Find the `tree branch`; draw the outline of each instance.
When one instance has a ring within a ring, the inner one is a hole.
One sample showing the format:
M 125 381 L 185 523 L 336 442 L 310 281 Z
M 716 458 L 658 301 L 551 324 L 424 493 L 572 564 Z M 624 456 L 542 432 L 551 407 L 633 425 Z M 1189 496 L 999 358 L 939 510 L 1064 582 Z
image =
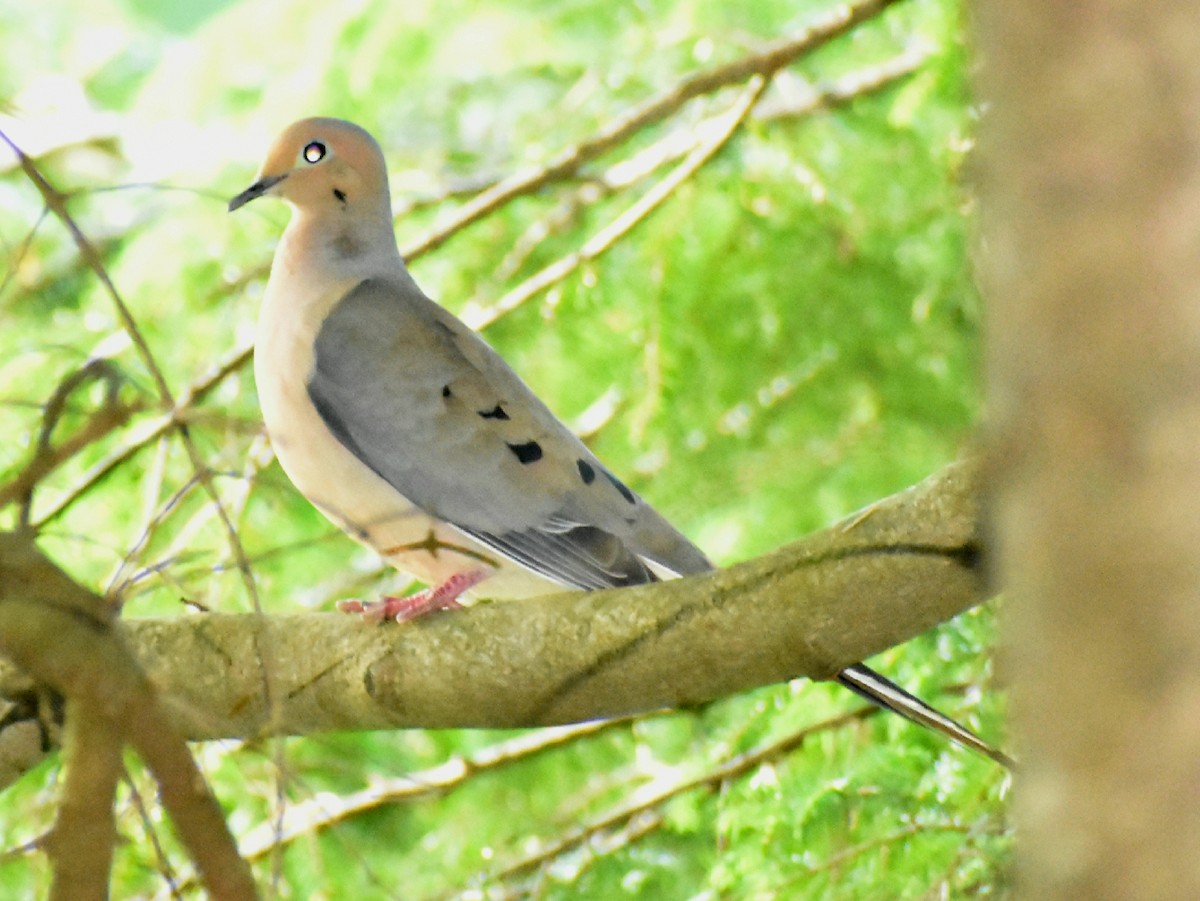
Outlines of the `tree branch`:
M 16 155 L 19 166 L 33 185 L 38 189 L 48 210 L 60 221 L 70 234 L 81 256 L 98 280 L 111 301 L 124 330 L 133 344 L 155 387 L 155 391 L 164 410 L 171 411 L 177 408 L 176 400 L 140 326 L 110 276 L 99 252 L 67 209 L 68 195 L 58 190 L 43 174 L 32 159 L 1 130 L 0 138 Z M 249 562 L 236 528 L 228 514 L 213 480 L 213 473 L 190 435 L 186 423 L 176 422 L 174 430 L 191 463 L 198 481 L 208 495 L 226 534 L 229 546 L 254 608 L 259 610 L 259 597 Z
M 64 760 L 66 776 L 63 781 L 56 822 L 47 844 L 54 867 L 54 878 L 50 893 L 51 901 L 106 897 L 110 878 L 111 860 L 117 834 L 112 810 L 118 781 L 122 772 L 120 731 L 103 711 L 78 701 L 69 701 L 67 707 Z
M 518 602 L 480 604 L 465 612 L 433 616 L 411 624 L 375 626 L 345 615 L 308 613 L 278 616 L 208 614 L 124 623 L 127 640 L 161 694 L 183 736 L 200 739 L 411 727 L 506 727 L 548 725 L 700 703 L 741 690 L 803 676 L 819 678 L 923 632 L 985 598 L 979 570 L 974 465 L 961 462 L 829 529 L 761 558 L 714 573 L 630 589 L 558 595 Z M 0 667 L 0 697 L 25 684 L 12 668 Z M 269 665 L 276 691 L 275 703 L 265 695 L 260 674 Z M 20 583 L 20 573 L 0 583 L 12 594 Z M 272 660 L 261 660 L 262 648 L 271 648 Z
M 533 297 L 560 283 L 585 264 L 597 259 L 670 198 L 674 191 L 708 162 L 728 143 L 765 91 L 770 82 L 766 77 L 754 76 L 734 105 L 709 121 L 709 132 L 671 172 L 625 209 L 602 229 L 594 234 L 579 248 L 540 270 L 490 305 L 485 315 L 466 318 L 468 325 L 477 330 L 482 330 L 520 306 Z
M 402 250 L 402 255 L 409 260 L 439 247 L 453 235 L 519 196 L 531 194 L 548 184 L 574 175 L 587 163 L 618 147 L 643 128 L 663 120 L 691 100 L 730 86 L 741 84 L 756 76 L 767 78 L 794 61 L 884 11 L 899 0 L 861 0 L 836 7 L 823 18 L 797 34 L 728 63 L 691 73 L 669 89 L 622 114 L 586 141 L 565 149 L 544 165 L 514 174 L 481 193 L 467 203 L 446 223 Z
M 258 897 L 247 865 L 239 858 L 220 809 L 186 747 L 166 719 L 164 711 L 112 618 L 114 609 L 101 598 L 77 585 L 38 552 L 25 533 L 0 535 L 0 652 L 36 679 L 68 698 L 69 772 L 58 823 L 50 845 L 56 873 L 53 897 L 100 897 L 90 889 L 108 882 L 107 860 L 112 847 L 111 798 L 121 742 L 129 742 L 155 776 L 161 798 L 214 899 L 248 899 Z M 89 841 L 101 846 L 78 858 Z

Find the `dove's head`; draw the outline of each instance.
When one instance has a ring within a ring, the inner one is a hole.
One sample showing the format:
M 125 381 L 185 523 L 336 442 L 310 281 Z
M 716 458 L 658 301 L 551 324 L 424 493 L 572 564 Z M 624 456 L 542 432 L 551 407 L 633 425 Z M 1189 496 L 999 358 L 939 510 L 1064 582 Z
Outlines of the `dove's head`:
M 254 183 L 228 202 L 230 212 L 261 196 L 277 196 L 287 201 L 299 211 L 312 213 L 348 209 L 388 211 L 390 205 L 385 162 L 378 144 L 368 132 L 352 123 L 337 118 L 306 118 L 292 124 L 274 141 Z

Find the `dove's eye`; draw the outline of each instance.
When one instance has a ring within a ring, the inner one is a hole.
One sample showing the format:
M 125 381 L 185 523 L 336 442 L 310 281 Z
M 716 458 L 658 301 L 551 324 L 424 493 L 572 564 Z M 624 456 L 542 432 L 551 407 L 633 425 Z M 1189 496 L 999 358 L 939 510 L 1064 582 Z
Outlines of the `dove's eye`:
M 302 157 L 308 164 L 315 164 L 322 160 L 326 155 L 327 151 L 326 145 L 318 141 L 312 141 L 303 148 Z

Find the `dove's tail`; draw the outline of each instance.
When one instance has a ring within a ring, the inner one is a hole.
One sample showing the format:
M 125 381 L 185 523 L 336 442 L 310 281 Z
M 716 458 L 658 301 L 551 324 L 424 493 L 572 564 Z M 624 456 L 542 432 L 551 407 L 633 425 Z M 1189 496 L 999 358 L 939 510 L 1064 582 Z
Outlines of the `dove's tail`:
M 860 663 L 845 668 L 835 677 L 838 682 L 857 694 L 882 708 L 893 712 L 913 722 L 945 736 L 965 747 L 985 755 L 1010 770 L 1015 768 L 1015 761 L 1004 753 L 990 746 L 972 732 L 875 671 Z

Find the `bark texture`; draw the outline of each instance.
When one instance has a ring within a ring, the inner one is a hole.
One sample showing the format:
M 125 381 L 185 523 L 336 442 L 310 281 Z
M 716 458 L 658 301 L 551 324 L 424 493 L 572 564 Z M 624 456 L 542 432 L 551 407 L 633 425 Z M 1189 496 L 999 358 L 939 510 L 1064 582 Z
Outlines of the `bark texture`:
M 565 723 L 704 702 L 736 691 L 802 676 L 820 678 L 928 629 L 984 599 L 978 556 L 975 466 L 957 464 L 845 521 L 767 556 L 714 573 L 636 588 L 488 604 L 403 624 L 373 625 L 346 614 L 242 615 L 206 614 L 120 623 L 125 640 L 185 738 L 204 739 L 409 727 L 516 727 Z M 29 547 L 18 554 L 0 542 L 0 611 L 39 584 L 38 597 L 54 598 L 62 574 Z M 27 707 L 31 685 L 21 672 L 0 662 L 0 697 Z
M 976 21 L 985 108 L 982 143 L 985 284 L 989 315 L 987 364 L 992 422 L 990 457 L 1000 579 L 1012 596 L 1009 642 L 1016 685 L 1013 700 L 1022 768 L 1017 791 L 1020 895 L 1036 899 L 1200 898 L 1200 493 L 1200 23 L 1194 6 L 1180 2 L 1020 2 L 981 4 Z

